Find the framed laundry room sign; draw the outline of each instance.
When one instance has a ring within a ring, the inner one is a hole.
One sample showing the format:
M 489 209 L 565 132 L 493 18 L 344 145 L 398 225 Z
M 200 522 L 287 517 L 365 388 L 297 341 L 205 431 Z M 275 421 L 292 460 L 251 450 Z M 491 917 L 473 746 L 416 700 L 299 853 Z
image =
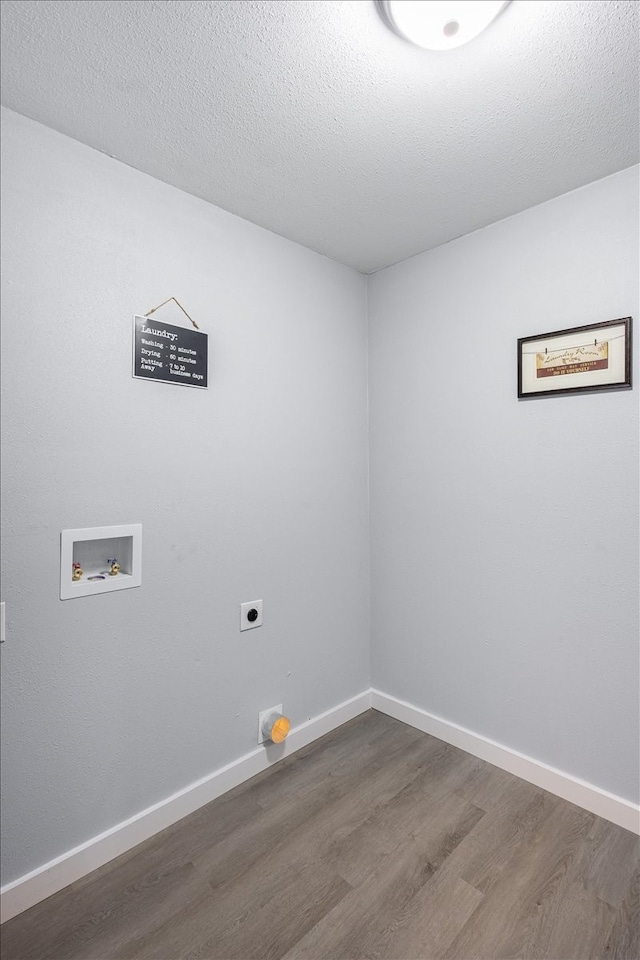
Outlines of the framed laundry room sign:
M 133 377 L 206 389 L 208 385 L 208 335 L 200 331 L 136 315 L 133 319 Z
M 544 395 L 631 388 L 631 344 L 632 318 L 628 317 L 517 339 L 518 399 Z

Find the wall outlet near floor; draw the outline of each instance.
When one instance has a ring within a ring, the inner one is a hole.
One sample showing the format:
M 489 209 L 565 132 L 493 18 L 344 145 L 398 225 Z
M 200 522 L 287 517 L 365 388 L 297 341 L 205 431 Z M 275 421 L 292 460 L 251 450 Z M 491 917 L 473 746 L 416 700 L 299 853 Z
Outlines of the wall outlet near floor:
M 263 625 L 263 600 L 245 602 L 240 605 L 240 631 L 252 629 Z
M 258 744 L 266 742 L 270 739 L 263 731 L 263 725 L 270 715 L 275 714 L 283 714 L 283 705 L 279 704 L 260 712 L 258 720 Z

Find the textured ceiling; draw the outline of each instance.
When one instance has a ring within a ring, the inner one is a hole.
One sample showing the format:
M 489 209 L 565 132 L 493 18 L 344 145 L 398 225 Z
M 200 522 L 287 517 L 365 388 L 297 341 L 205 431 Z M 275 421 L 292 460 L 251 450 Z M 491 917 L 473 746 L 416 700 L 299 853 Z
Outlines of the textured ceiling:
M 143 171 L 364 272 L 370 272 L 628 166 L 638 161 L 638 4 L 629 0 L 513 0 L 493 26 L 469 45 L 447 53 L 428 53 L 401 40 L 387 29 L 370 0 L 3 0 L 2 63 L 3 104 Z

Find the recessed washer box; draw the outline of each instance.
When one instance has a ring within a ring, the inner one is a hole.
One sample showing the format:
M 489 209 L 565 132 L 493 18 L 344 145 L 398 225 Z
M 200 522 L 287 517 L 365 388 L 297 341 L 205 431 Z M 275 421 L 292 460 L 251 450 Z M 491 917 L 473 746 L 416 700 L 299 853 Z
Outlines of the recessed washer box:
M 141 586 L 142 524 L 128 524 L 111 526 L 63 530 L 61 537 L 60 599 L 64 600 Z M 109 561 L 116 558 L 121 570 L 115 575 L 110 575 Z M 73 564 L 79 564 L 83 574 L 79 580 L 73 580 Z

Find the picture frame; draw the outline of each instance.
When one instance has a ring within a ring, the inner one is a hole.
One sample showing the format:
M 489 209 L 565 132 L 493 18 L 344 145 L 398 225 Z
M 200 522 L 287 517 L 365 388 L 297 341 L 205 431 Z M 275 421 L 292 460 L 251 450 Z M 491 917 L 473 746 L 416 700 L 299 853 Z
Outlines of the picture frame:
M 518 400 L 533 397 L 631 388 L 631 353 L 632 317 L 628 317 L 520 338 L 517 342 L 517 376 Z

